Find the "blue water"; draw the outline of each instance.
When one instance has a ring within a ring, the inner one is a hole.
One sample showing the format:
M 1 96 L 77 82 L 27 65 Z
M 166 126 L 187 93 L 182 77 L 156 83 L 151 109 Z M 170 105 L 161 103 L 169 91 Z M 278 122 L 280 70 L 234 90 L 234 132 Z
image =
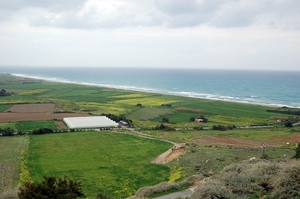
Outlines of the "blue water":
M 114 68 L 89 68 L 53 67 L 7 67 L 1 66 L 0 73 L 10 73 L 14 75 L 48 80 L 60 82 L 67 82 L 123 89 L 158 93 L 199 98 L 213 99 L 265 105 L 278 106 L 300 107 L 300 71 L 243 71 L 221 70 L 161 69 Z

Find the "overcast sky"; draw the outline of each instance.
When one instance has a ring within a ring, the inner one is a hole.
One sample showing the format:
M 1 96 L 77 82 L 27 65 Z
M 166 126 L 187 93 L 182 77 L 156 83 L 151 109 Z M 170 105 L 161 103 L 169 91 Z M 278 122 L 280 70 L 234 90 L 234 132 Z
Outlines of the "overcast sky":
M 141 67 L 172 68 L 225 69 L 252 69 L 275 70 L 300 70 L 300 0 L 295 0 L 0 0 L 0 65 L 53 66 Z

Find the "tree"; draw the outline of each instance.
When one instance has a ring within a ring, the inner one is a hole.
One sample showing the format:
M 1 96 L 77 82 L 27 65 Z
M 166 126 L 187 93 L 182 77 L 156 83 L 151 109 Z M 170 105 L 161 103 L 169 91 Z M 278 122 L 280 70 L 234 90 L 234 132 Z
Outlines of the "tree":
M 293 123 L 290 121 L 286 121 L 284 124 L 285 127 L 293 127 Z
M 31 134 L 45 134 L 51 133 L 55 132 L 51 129 L 47 128 L 38 128 L 40 129 L 35 129 L 31 131 Z
M 43 199 L 50 199 L 54 198 L 59 199 L 75 199 L 78 197 L 82 198 L 86 196 L 85 195 L 82 191 L 82 186 L 81 182 L 79 182 L 69 179 L 67 179 L 67 177 L 62 178 L 58 177 L 52 177 L 54 176 L 48 177 L 44 176 L 44 181 L 40 183 L 28 182 L 26 182 L 24 186 L 20 187 L 19 190 L 18 195 L 20 199 L 36 198 Z
M 192 122 L 194 122 L 196 118 L 195 117 L 191 117 L 189 121 Z
M 0 132 L 2 132 L 2 135 L 5 136 L 13 136 L 15 131 L 13 131 L 15 130 L 9 127 L 6 128 L 2 130 L 0 128 Z
M 294 158 L 299 159 L 300 159 L 300 141 L 297 145 L 297 148 L 295 149 L 296 153 L 294 157 Z
M 164 117 L 163 119 L 162 117 L 162 122 L 165 123 L 169 123 L 169 118 Z

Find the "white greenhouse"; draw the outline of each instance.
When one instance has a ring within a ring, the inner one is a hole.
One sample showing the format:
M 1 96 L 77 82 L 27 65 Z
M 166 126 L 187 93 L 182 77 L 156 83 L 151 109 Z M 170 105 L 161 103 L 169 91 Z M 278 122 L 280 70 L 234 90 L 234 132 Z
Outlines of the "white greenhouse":
M 70 128 L 72 129 L 85 128 L 107 128 L 118 127 L 118 123 L 117 123 L 114 121 L 105 116 L 88 116 L 86 117 L 68 117 L 63 119 L 64 123 Z

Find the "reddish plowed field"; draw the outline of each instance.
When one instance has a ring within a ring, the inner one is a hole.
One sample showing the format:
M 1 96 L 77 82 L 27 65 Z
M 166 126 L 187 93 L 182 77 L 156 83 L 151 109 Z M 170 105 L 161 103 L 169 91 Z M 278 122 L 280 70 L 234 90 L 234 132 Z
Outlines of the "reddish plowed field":
M 61 120 L 66 117 L 75 117 L 88 116 L 88 114 L 67 113 L 58 113 L 54 114 L 44 113 L 0 113 L 0 123 L 9 122 L 25 121 L 44 120 L 50 120 L 54 119 Z
M 68 128 L 65 124 L 65 123 L 61 121 L 57 121 L 55 122 L 57 126 L 61 129 L 68 129 Z
M 280 142 L 293 144 L 300 143 L 300 134 L 289 134 L 291 135 L 281 136 L 268 139 L 271 141 Z

